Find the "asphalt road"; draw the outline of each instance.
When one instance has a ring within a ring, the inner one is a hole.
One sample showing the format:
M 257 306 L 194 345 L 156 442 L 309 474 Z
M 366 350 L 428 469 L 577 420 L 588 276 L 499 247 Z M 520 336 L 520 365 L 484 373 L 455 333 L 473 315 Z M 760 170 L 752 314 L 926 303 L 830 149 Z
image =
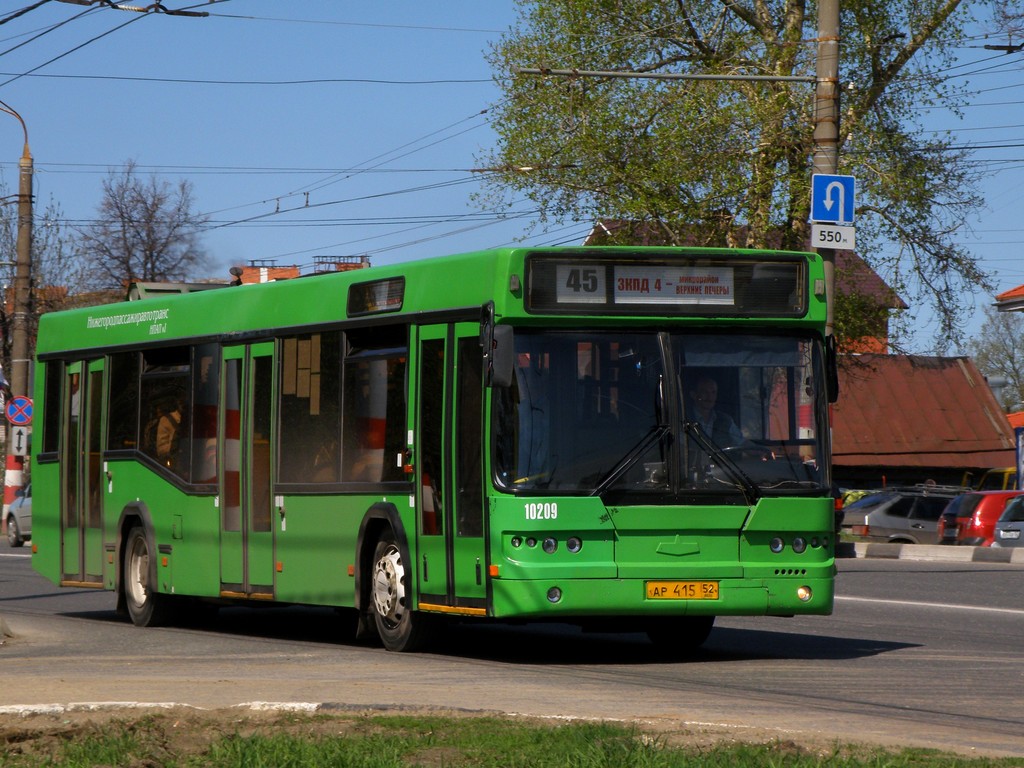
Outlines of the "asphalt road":
M 570 717 L 638 720 L 650 727 L 738 737 L 824 742 L 835 739 L 893 745 L 919 745 L 971 753 L 1024 756 L 1024 567 L 1017 564 L 858 559 L 841 561 L 836 611 L 832 617 L 721 619 L 701 654 L 683 662 L 659 656 L 642 635 L 585 635 L 563 626 L 463 626 L 449 633 L 439 651 L 414 655 L 393 654 L 346 639 L 347 619 L 325 609 L 227 609 L 205 627 L 138 629 L 117 617 L 112 593 L 58 589 L 33 573 L 25 552 L 0 545 L 0 618 L 13 634 L 0 647 L 0 716 L 100 702 L 182 704 L 211 709 L 270 701 L 304 709 L 326 704 L 338 708 L 423 707 Z

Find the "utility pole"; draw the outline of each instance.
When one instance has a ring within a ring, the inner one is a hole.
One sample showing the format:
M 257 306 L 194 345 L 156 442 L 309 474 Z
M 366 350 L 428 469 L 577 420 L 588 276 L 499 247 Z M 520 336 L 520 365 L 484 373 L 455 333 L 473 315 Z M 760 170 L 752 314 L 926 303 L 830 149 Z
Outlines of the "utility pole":
M 31 279 L 31 261 L 33 218 L 33 161 L 29 145 L 27 128 L 21 116 L 12 108 L 0 100 L 0 110 L 15 117 L 22 126 L 24 137 L 23 152 L 19 164 L 18 225 L 12 313 L 10 325 L 11 333 L 11 358 L 10 385 L 12 397 L 29 396 L 28 385 L 30 359 L 29 346 L 29 318 Z M 5 514 L 16 497 L 16 492 L 24 486 L 23 474 L 26 456 L 13 454 L 14 447 L 8 430 L 6 470 L 4 484 L 4 502 L 3 507 Z
M 820 0 L 818 7 L 818 32 L 816 66 L 816 85 L 813 117 L 814 131 L 813 174 L 836 174 L 838 167 L 839 86 L 839 0 Z M 826 335 L 833 335 L 835 295 L 835 248 L 818 248 L 824 262 L 826 290 Z

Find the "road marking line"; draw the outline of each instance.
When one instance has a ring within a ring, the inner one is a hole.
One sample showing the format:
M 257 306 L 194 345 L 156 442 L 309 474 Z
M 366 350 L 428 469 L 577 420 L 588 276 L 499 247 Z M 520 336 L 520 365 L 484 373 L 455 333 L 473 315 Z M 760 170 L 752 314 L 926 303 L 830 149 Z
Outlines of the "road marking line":
M 0 557 L 19 558 L 26 559 L 31 558 L 31 554 L 24 554 L 4 553 L 0 553 Z
M 1024 615 L 1024 610 L 956 604 L 928 603 L 887 599 L 866 598 L 843 596 L 836 596 L 835 601 L 841 601 L 886 604 L 902 606 L 933 608 L 948 610 L 976 611 L 998 613 L 1004 613 L 1014 615 Z

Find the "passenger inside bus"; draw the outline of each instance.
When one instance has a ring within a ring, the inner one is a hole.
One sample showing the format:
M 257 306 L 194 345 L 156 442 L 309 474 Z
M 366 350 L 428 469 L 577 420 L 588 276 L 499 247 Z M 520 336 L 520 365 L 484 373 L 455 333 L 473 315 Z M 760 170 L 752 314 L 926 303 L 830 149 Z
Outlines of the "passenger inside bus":
M 178 402 L 164 401 L 156 404 L 144 432 L 144 447 L 147 453 L 155 458 L 160 464 L 173 470 L 177 461 L 182 418 L 182 411 Z

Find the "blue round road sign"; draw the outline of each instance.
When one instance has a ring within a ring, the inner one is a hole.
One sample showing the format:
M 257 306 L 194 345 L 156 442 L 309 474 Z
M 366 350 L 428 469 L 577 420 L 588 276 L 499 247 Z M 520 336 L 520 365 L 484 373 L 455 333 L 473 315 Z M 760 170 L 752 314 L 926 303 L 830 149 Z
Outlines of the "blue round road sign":
M 7 405 L 6 410 L 6 415 L 9 422 L 16 426 L 27 426 L 31 424 L 32 420 L 33 405 L 30 398 L 22 396 L 18 396 L 11 399 Z

